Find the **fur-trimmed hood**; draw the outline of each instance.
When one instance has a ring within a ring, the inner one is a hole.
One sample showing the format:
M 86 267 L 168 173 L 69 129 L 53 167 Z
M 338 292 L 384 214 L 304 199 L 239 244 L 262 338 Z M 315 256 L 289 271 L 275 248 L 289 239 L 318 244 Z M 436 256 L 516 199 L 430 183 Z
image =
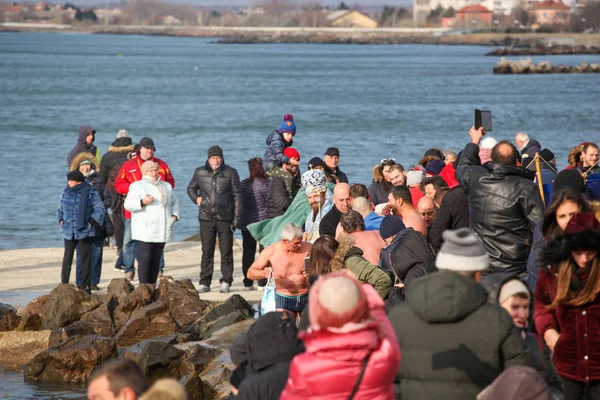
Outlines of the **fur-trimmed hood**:
M 123 147 L 119 147 L 112 145 L 108 147 L 108 152 L 119 153 L 129 153 L 134 151 L 134 145 L 125 146 Z
M 576 146 L 572 149 L 571 150 L 568 155 L 568 164 L 572 167 L 576 167 L 580 164 L 580 160 L 581 154 L 583 151 L 583 144 L 579 144 L 581 145 Z
M 332 272 L 338 271 L 345 268 L 345 260 L 349 257 L 353 255 L 363 256 L 363 251 L 357 247 L 354 246 L 354 241 L 352 237 L 345 233 L 341 233 L 338 239 L 339 246 L 330 262 L 330 265 Z
M 79 169 L 79 166 L 82 161 L 87 160 L 91 162 L 94 170 L 99 172 L 99 167 L 97 159 L 95 156 L 88 152 L 81 152 L 74 157 L 70 165 L 70 171 L 75 171 L 73 170 Z
M 554 266 L 567 259 L 571 256 L 571 252 L 576 249 L 581 248 L 600 249 L 600 231 L 596 230 L 586 230 L 573 234 L 560 236 L 546 243 L 540 251 L 538 258 L 540 265 L 545 266 Z

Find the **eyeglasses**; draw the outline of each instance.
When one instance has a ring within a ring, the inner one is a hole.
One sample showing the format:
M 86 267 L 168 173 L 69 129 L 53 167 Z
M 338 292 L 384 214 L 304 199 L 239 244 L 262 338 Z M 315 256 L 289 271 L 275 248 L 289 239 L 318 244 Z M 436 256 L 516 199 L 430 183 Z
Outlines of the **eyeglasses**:
M 380 161 L 380 165 L 382 166 L 387 165 L 391 165 L 395 164 L 395 158 L 385 158 Z

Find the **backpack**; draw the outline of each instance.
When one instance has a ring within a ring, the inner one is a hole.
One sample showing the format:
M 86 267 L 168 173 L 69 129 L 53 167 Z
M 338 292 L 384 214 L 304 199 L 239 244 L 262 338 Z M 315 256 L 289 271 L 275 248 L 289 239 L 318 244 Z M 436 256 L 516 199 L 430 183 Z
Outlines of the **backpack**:
M 120 213 L 122 212 L 123 201 L 123 197 L 117 192 L 114 185 L 117 178 L 120 170 L 125 161 L 122 162 L 115 165 L 110 169 L 107 180 L 106 184 L 105 193 L 109 195 L 111 199 L 111 208 L 113 212 Z

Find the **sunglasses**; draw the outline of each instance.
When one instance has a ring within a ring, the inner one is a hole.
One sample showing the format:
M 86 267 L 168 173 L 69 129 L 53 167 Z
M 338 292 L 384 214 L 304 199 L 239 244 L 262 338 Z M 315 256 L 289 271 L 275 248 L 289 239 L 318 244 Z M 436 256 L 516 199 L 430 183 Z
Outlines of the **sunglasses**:
M 380 161 L 380 165 L 383 166 L 387 165 L 391 165 L 395 164 L 395 158 L 385 158 Z

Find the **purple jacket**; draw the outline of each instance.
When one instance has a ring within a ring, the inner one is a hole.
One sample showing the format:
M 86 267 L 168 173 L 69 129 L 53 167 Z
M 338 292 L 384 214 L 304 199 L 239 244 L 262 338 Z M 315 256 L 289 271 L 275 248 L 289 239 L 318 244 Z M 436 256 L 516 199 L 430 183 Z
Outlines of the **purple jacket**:
M 247 178 L 241 182 L 241 189 L 243 209 L 244 211 L 242 218 L 241 227 L 245 228 L 247 225 L 261 221 L 266 218 L 267 202 L 269 191 L 269 180 L 262 178 L 257 178 L 253 180 Z

